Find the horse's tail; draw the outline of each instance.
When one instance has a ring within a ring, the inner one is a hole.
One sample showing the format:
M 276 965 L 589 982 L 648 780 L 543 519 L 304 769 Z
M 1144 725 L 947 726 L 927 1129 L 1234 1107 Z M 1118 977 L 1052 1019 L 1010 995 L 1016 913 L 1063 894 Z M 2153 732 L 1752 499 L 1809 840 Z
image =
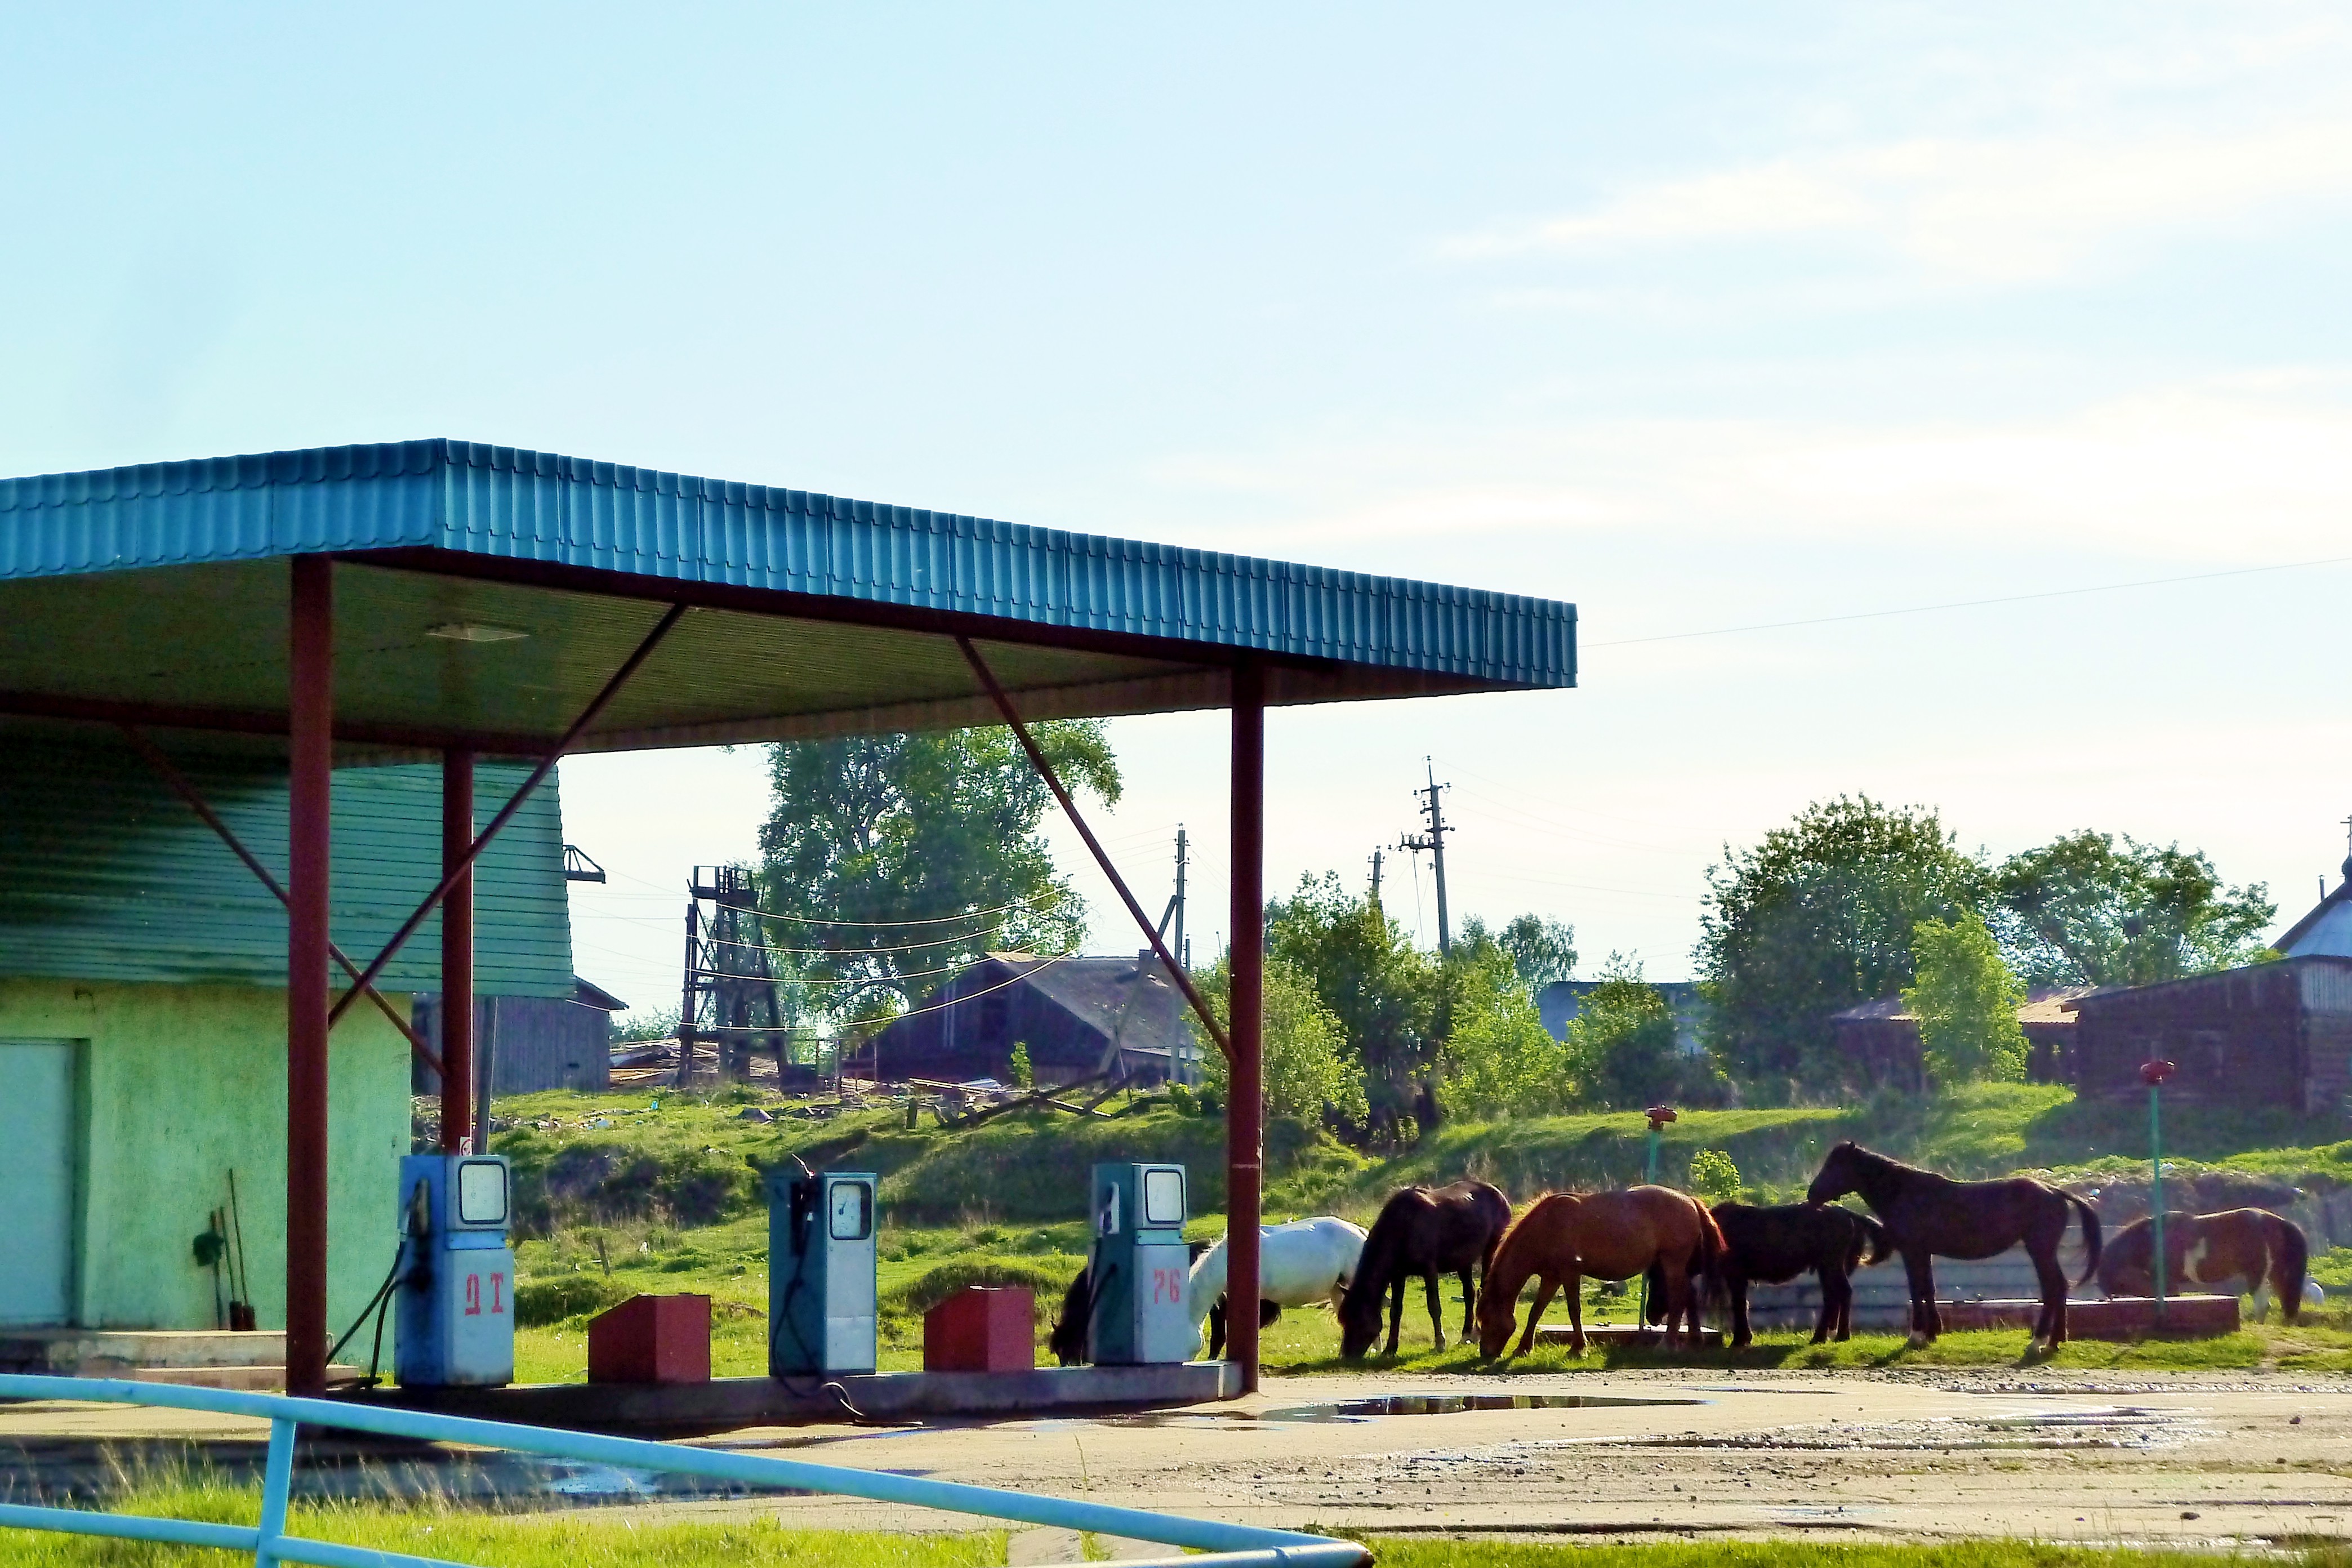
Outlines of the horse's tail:
M 2282 1216 L 2273 1215 L 2269 1247 L 2269 1270 L 2273 1291 L 2280 1297 L 2285 1320 L 2290 1325 L 2297 1321 L 2302 1306 L 2308 1258 L 2308 1243 L 2301 1226 Z
M 1846 1261 L 1849 1273 L 1862 1267 L 1874 1267 L 1883 1263 L 1893 1250 L 1893 1244 L 1886 1227 L 1875 1218 L 1848 1210 L 1854 1226 L 1852 1249 Z
M 2058 1194 L 2079 1212 L 2087 1252 L 2087 1260 L 2084 1275 L 2074 1282 L 2078 1287 L 2088 1282 L 2097 1273 L 2102 1251 L 2102 1234 L 2096 1211 L 2079 1196 L 2061 1190 Z

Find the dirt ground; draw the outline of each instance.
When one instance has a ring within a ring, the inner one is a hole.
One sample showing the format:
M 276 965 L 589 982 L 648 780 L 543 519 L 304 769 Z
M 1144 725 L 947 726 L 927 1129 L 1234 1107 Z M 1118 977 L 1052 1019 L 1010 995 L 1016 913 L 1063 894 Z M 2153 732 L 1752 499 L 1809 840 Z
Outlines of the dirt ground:
M 906 1428 L 811 1427 L 747 1431 L 705 1441 L 803 1458 L 1282 1527 L 1615 1540 L 1762 1538 L 1916 1542 L 2000 1534 L 2061 1542 L 2235 1547 L 2352 1536 L 2352 1381 L 2246 1374 L 2137 1376 L 2008 1371 L 1817 1374 L 1588 1373 L 1508 1380 L 1412 1376 L 1285 1378 L 1248 1400 L 1151 1415 Z M 177 1436 L 230 1441 L 257 1436 L 224 1419 L 111 1407 L 30 1405 L 0 1409 L 0 1444 Z M 625 1504 L 638 1517 L 770 1513 L 829 1528 L 970 1529 L 972 1520 L 836 1498 L 786 1497 Z M 1654 1403 L 1409 1414 L 1349 1414 L 1347 1402 L 1400 1395 L 1577 1396 Z M 1015 1563 L 1077 1561 L 1082 1542 L 1064 1531 L 1025 1531 L 1012 1542 Z M 1165 1552 L 1108 1541 L 1114 1556 Z
M 2052 1541 L 2229 1547 L 2352 1535 L 2352 1383 L 2262 1376 L 2131 1378 L 2012 1373 L 1694 1377 L 1674 1373 L 1513 1379 L 1285 1378 L 1248 1401 L 1156 1415 L 1010 1423 L 971 1428 L 739 1433 L 725 1442 L 769 1444 L 799 1457 L 1282 1527 L 1620 1540 L 1786 1538 L 1916 1542 L 2000 1534 Z M 1672 1403 L 1343 1417 L 1313 1408 L 1402 1394 L 1498 1394 L 1659 1400 Z M 938 1515 L 835 1500 L 665 1504 L 696 1514 L 754 1508 L 861 1528 L 938 1528 Z M 1016 1538 L 1015 1561 L 1075 1560 L 1076 1542 Z

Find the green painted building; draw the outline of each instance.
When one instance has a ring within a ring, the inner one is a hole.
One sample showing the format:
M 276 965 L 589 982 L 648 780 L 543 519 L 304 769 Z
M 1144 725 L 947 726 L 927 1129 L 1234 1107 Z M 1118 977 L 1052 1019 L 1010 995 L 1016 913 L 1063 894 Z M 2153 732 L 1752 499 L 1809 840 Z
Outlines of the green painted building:
M 0 1170 L 10 1194 L 8 1267 L 0 1270 L 0 1324 L 121 1329 L 212 1329 L 217 1321 L 214 1273 L 197 1264 L 192 1242 L 228 1198 L 235 1170 L 251 1290 L 263 1328 L 284 1322 L 287 1088 L 286 915 L 276 899 L 134 751 L 89 734 L 10 728 L 0 761 Z M 329 1310 L 339 1331 L 366 1303 L 393 1258 L 396 1159 L 410 1147 L 410 1046 L 379 1012 L 359 1005 L 334 1028 L 330 1047 Z M 437 766 L 342 766 L 334 775 L 332 937 L 363 963 L 439 879 L 441 784 Z M 485 853 L 477 878 L 477 982 L 485 994 L 569 998 L 573 989 L 557 790 L 551 776 Z M 236 835 L 283 880 L 289 803 L 283 756 L 233 751 L 174 753 L 173 762 Z M 437 915 L 403 950 L 380 984 L 395 1006 L 439 985 Z M 506 803 L 526 770 L 484 766 L 477 797 L 482 821 Z

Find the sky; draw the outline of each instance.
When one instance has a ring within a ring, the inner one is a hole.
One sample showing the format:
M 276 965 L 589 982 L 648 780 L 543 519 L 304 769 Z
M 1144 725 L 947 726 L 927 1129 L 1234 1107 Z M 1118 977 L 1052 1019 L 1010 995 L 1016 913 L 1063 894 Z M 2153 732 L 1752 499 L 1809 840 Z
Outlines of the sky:
M 1412 829 L 1425 769 L 1444 784 L 1453 912 L 1570 921 L 1589 974 L 1613 951 L 1664 980 L 1689 975 L 1707 867 L 1814 801 L 1850 792 L 1937 808 L 1964 847 L 2001 856 L 2085 826 L 2204 848 L 2230 881 L 2268 883 L 2285 924 L 2337 876 L 2352 801 L 2344 605 L 2352 589 L 2352 318 L 2342 306 L 2352 198 L 2352 19 L 2336 7 L 2221 5 L 1334 6 L 898 6 L 17 8 L 0 113 L 0 473 L 26 474 L 242 451 L 444 436 L 1574 601 L 1583 644 L 1578 689 L 1276 711 L 1268 720 L 1268 888 L 1365 862 Z M 573 890 L 578 967 L 639 1006 L 676 994 L 686 868 L 749 854 L 768 803 L 761 753 L 580 758 L 561 770 L 568 835 L 614 873 Z M 1224 931 L 1225 723 L 1203 713 L 1114 721 L 1127 794 L 1098 826 L 1156 913 L 1179 822 L 1192 838 L 1195 952 Z M 1133 931 L 1065 828 L 1055 842 L 1094 909 L 1093 951 L 1131 951 Z M 1390 856 L 1387 907 L 1434 940 L 1427 858 Z

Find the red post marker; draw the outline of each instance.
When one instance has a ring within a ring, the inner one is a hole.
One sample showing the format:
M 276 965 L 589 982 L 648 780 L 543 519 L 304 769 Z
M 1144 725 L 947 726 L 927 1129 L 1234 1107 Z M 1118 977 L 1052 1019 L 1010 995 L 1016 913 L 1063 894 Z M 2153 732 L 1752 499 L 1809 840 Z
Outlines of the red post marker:
M 1677 1120 L 1677 1112 L 1672 1106 L 1661 1104 L 1649 1107 L 1645 1113 L 1652 1130 L 1655 1131 Z
M 2177 1071 L 2176 1064 L 2168 1060 L 2152 1059 L 2142 1064 L 2140 1071 L 2144 1083 L 2152 1088 L 2161 1085 Z

